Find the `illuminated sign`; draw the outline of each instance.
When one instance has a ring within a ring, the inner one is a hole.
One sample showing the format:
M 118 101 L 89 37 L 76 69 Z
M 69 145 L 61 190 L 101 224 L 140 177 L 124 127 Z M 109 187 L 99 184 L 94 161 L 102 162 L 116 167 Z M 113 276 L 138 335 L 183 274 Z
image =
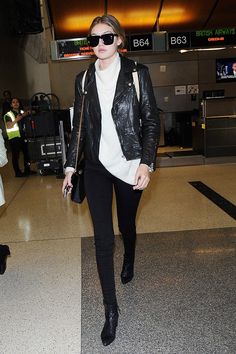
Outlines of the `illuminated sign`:
M 94 53 L 92 49 L 88 44 L 86 36 L 83 38 L 72 39 L 66 40 L 59 40 L 51 42 L 51 60 L 78 59 L 85 59 L 93 57 Z M 166 51 L 166 32 L 157 32 L 159 33 L 136 34 L 127 36 L 127 49 L 118 50 L 121 52 L 125 52 L 148 51 Z
M 190 33 L 186 32 L 187 33 L 170 33 L 168 34 L 169 48 L 189 48 L 190 46 Z
M 232 45 L 236 44 L 236 28 L 224 28 L 222 29 L 204 30 L 200 30 L 193 32 L 171 33 L 168 34 L 168 38 L 169 48 L 180 48 L 203 47 L 209 47 L 223 45 Z
M 129 46 L 129 51 L 140 51 L 153 50 L 153 42 L 152 33 L 147 33 L 149 34 L 143 34 L 131 35 L 128 39 Z
M 63 40 L 57 41 L 57 59 L 76 58 L 83 57 L 87 57 L 85 58 L 91 57 L 94 55 L 93 51 L 87 42 L 87 38 L 78 38 L 80 39 L 68 40 Z

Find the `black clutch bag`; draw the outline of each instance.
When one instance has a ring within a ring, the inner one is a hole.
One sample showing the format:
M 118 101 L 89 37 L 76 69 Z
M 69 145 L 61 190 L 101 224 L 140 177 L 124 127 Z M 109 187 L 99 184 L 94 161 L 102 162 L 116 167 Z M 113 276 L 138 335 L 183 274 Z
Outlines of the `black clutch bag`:
M 85 94 L 84 91 L 84 86 L 87 70 L 86 70 L 83 77 L 82 82 L 82 93 L 83 91 L 82 99 L 80 117 L 78 133 L 77 142 L 77 151 L 76 155 L 75 172 L 72 176 L 71 181 L 73 188 L 72 186 L 71 195 L 71 200 L 76 203 L 82 203 L 85 198 L 86 194 L 85 195 L 84 178 L 84 174 L 85 160 L 83 159 L 78 163 L 79 148 L 81 133 L 82 124 L 84 107 Z
M 71 192 L 71 200 L 76 203 L 82 203 L 85 198 L 86 193 L 85 195 L 84 178 L 84 166 L 85 164 L 84 159 L 82 159 L 79 164 L 76 172 L 72 175 L 71 182 L 73 186 Z

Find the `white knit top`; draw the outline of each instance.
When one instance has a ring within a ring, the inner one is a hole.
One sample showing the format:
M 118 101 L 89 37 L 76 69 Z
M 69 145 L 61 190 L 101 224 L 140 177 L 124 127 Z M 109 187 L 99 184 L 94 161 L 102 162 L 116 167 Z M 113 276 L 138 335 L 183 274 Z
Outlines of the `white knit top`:
M 121 66 L 118 52 L 112 63 L 106 69 L 102 70 L 99 67 L 99 58 L 95 63 L 95 72 L 96 82 L 101 111 L 102 120 L 101 121 L 101 135 L 99 151 L 99 160 L 110 173 L 116 177 L 129 184 L 134 185 L 135 173 L 140 163 L 140 159 L 138 159 L 127 161 L 123 154 L 120 143 L 112 116 L 111 111 L 113 104 L 118 77 Z

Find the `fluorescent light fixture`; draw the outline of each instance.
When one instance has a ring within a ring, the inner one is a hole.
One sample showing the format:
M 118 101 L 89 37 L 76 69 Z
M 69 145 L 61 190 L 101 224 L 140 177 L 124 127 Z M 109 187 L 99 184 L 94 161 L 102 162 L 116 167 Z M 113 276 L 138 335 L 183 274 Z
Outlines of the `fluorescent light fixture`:
M 187 49 L 182 49 L 179 51 L 181 54 L 189 52 L 202 51 L 214 51 L 223 50 L 227 48 L 225 47 L 217 47 L 213 48 L 203 48 Z

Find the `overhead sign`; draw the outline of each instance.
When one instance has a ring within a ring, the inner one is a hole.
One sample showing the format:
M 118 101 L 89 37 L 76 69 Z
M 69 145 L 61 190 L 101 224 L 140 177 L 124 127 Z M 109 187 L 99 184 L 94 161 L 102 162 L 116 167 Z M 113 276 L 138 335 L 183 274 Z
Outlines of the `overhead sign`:
M 51 56 L 52 60 L 77 59 L 85 59 L 93 57 L 94 53 L 92 49 L 88 44 L 86 36 L 83 38 L 72 39 L 66 40 L 59 40 L 51 42 Z M 166 51 L 166 32 L 157 32 L 159 33 L 154 33 L 134 34 L 126 37 L 127 41 L 127 48 L 120 50 L 121 52 L 156 51 Z
M 140 51 L 153 50 L 153 40 L 152 33 L 147 33 L 149 34 L 142 34 L 132 35 L 128 37 L 128 45 L 129 51 L 133 52 L 134 51 Z
M 168 36 L 169 48 L 188 48 L 191 46 L 190 37 L 190 33 L 186 32 L 187 33 L 182 33 L 178 32 L 176 33 L 168 33 Z
M 89 45 L 88 47 L 87 38 L 83 38 L 64 40 L 52 41 L 51 44 L 51 56 L 52 60 L 68 59 L 72 59 L 87 58 L 92 57 L 94 54 L 92 49 Z
M 225 28 L 221 29 L 205 30 L 200 30 L 193 32 L 186 32 L 168 33 L 168 43 L 170 49 L 175 48 L 184 48 L 205 47 L 209 47 L 227 45 L 232 45 L 236 44 L 236 28 Z

